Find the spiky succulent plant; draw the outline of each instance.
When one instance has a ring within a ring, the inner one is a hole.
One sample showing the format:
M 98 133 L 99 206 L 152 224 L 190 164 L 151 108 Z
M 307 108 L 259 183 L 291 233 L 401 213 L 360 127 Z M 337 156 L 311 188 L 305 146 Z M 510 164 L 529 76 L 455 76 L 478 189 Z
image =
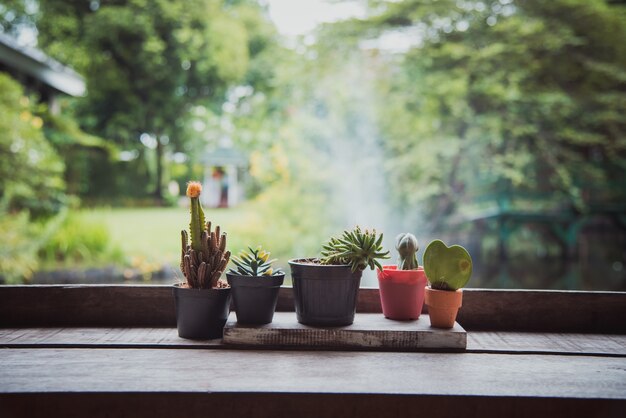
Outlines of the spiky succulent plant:
M 368 267 L 371 269 L 378 267 L 382 271 L 382 267 L 376 259 L 384 259 L 389 258 L 389 252 L 384 252 L 382 246 L 383 234 L 377 235 L 376 230 L 363 230 L 357 225 L 352 231 L 344 231 L 340 237 L 333 237 L 323 246 L 321 264 L 332 265 L 350 265 L 352 271 L 363 270 Z
M 427 247 L 424 253 L 424 270 L 430 284 L 433 289 L 455 291 L 465 286 L 469 280 L 472 274 L 472 261 L 471 257 L 465 248 L 459 245 L 447 246 L 441 240 L 433 240 Z
M 264 250 L 259 246 L 254 250 L 248 246 L 248 251 L 242 250 L 238 255 L 231 258 L 237 269 L 229 269 L 229 273 L 247 276 L 270 276 L 284 274 L 280 269 L 273 270 L 272 263 L 277 259 L 269 259 L 270 253 Z
M 189 288 L 213 288 L 226 286 L 219 279 L 230 259 L 230 252 L 226 250 L 226 233 L 220 233 L 220 227 L 216 226 L 215 231 L 211 230 L 211 222 L 205 222 L 205 217 L 199 199 L 202 189 L 201 183 L 189 181 L 186 193 L 190 200 L 190 226 L 189 235 L 186 230 L 181 230 L 181 269 L 186 279 Z
M 419 248 L 417 239 L 413 234 L 407 233 L 401 233 L 396 238 L 396 250 L 398 251 L 399 257 L 397 266 L 398 270 L 417 270 L 419 266 L 416 254 Z

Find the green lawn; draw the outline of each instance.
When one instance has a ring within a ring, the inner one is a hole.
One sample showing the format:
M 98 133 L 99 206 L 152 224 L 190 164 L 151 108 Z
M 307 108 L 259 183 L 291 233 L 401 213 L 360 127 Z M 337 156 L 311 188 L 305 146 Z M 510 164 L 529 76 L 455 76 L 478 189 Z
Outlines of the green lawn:
M 166 263 L 177 264 L 180 256 L 180 231 L 188 228 L 189 216 L 186 208 L 140 208 L 124 209 L 99 208 L 81 211 L 81 216 L 88 221 L 102 224 L 108 229 L 113 244 L 119 246 L 133 264 L 145 262 L 161 264 Z M 244 210 L 237 208 L 233 209 L 215 209 L 205 210 L 206 217 L 215 224 L 220 225 L 224 231 L 230 231 L 244 214 Z M 235 239 L 230 239 L 229 248 L 241 248 L 242 244 Z
M 180 231 L 188 228 L 189 216 L 187 208 L 98 208 L 80 210 L 80 217 L 87 222 L 103 225 L 108 231 L 112 245 L 117 247 L 124 253 L 124 257 L 132 267 L 148 272 L 158 270 L 165 264 L 177 266 L 180 259 Z M 272 257 L 278 259 L 274 265 L 289 273 L 289 267 L 287 262 L 290 258 L 316 255 L 325 232 L 321 228 L 305 236 L 297 227 L 312 219 L 300 216 L 293 224 L 286 221 L 287 217 L 282 212 L 272 217 L 265 217 L 254 204 L 244 204 L 236 208 L 222 209 L 205 209 L 206 219 L 211 221 L 228 233 L 228 248 L 235 254 L 246 247 L 262 244 L 264 248 L 272 252 Z M 369 271 L 364 274 L 362 285 L 367 286 L 375 285 L 375 275 Z M 288 274 L 286 284 L 290 283 Z

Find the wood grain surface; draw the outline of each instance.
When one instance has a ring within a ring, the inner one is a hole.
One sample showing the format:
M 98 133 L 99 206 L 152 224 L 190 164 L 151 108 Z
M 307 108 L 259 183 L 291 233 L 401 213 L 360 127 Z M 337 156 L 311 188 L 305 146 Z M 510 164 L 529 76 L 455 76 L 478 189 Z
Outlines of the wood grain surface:
M 355 315 L 354 323 L 348 326 L 327 328 L 309 326 L 298 323 L 295 314 L 291 312 L 277 312 L 272 323 L 263 325 L 243 325 L 236 322 L 235 318 L 231 317 L 224 330 L 224 343 L 259 348 L 309 348 L 332 349 L 375 350 L 408 351 L 439 350 L 462 351 L 466 346 L 466 332 L 458 323 L 451 329 L 431 328 L 428 314 L 422 314 L 418 320 L 408 321 L 389 320 L 379 313 L 359 313 Z
M 13 348 L 162 348 L 223 348 L 221 340 L 208 340 L 198 341 L 179 338 L 175 328 L 71 328 L 25 328 L 21 329 L 9 328 L 0 329 L 0 347 Z M 557 334 L 516 332 L 474 332 L 467 333 L 467 352 L 526 354 L 530 353 L 547 354 L 605 355 L 626 357 L 626 335 L 586 334 L 573 334 L 561 333 Z
M 166 327 L 175 326 L 174 302 L 170 286 L 110 285 L 61 285 L 57 286 L 0 286 L 0 327 L 84 326 L 127 327 Z M 570 332 L 626 334 L 626 292 L 587 292 L 567 291 L 466 289 L 457 321 L 467 330 Z M 378 289 L 360 289 L 356 312 L 368 313 L 381 312 Z M 279 295 L 278 311 L 293 311 L 293 296 L 291 288 L 282 288 Z
M 211 392 L 306 393 L 353 393 L 458 396 L 478 396 L 501 397 L 506 396 L 593 399 L 626 399 L 626 364 L 624 359 L 611 357 L 522 355 L 458 353 L 392 353 L 370 352 L 215 350 L 135 349 L 15 349 L 2 349 L 0 356 L 0 393 L 63 393 L 67 392 L 128 393 L 158 392 L 203 393 Z
M 412 396 L 393 394 L 276 393 L 251 393 L 247 392 L 167 393 L 95 393 L 75 392 L 71 393 L 0 393 L 0 416 L 8 418 L 26 417 L 101 418 L 165 418 L 178 417 L 193 418 L 197 417 L 314 418 L 386 418 L 418 417 L 439 418 L 501 418 L 505 417 L 528 418 L 546 417 L 553 418 L 623 418 L 626 401 L 618 399 L 593 399 L 506 397 L 450 396 L 426 395 Z
M 500 353 L 554 353 L 599 356 L 607 355 L 626 357 L 626 335 L 610 334 L 584 334 L 550 333 L 510 332 L 497 332 L 473 331 L 468 334 L 467 350 L 473 352 Z

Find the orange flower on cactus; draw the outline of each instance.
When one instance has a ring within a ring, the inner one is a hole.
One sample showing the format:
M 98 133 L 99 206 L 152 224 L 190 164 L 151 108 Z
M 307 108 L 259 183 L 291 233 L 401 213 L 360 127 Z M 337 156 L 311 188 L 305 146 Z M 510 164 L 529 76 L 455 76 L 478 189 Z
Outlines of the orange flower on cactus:
M 195 181 L 191 181 L 186 184 L 188 185 L 187 186 L 186 195 L 191 198 L 196 198 L 201 194 L 202 190 L 202 186 L 200 182 Z

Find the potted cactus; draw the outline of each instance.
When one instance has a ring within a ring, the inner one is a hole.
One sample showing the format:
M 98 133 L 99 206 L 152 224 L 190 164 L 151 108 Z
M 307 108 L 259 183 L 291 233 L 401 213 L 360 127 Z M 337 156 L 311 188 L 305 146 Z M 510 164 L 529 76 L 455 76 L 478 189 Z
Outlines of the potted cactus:
M 275 260 L 269 260 L 270 253 L 258 246 L 256 249 L 248 248 L 248 251 L 241 251 L 236 257 L 232 257 L 232 262 L 236 265 L 235 269 L 231 268 L 226 274 L 228 282 L 231 287 L 234 306 L 238 322 L 250 324 L 266 324 L 272 321 L 278 298 L 279 288 L 283 284 L 285 273 L 279 269 L 274 270 L 271 265 Z
M 466 249 L 458 245 L 447 247 L 441 240 L 435 240 L 429 244 L 424 253 L 424 269 L 430 285 L 426 288 L 425 299 L 432 326 L 439 328 L 450 328 L 454 326 L 458 310 L 462 304 L 462 289 L 470 279 L 472 272 L 472 260 Z
M 341 236 L 331 238 L 328 243 L 324 245 L 321 258 L 313 258 L 295 259 L 289 261 L 292 275 L 295 309 L 299 323 L 310 325 L 337 326 L 349 325 L 353 323 L 356 309 L 357 296 L 362 272 L 367 267 L 373 269 L 377 267 L 383 269 L 377 260 L 387 258 L 389 253 L 383 251 L 381 246 L 383 235 L 377 235 L 376 231 L 363 230 L 358 226 L 350 231 L 344 231 Z
M 230 252 L 226 250 L 226 233 L 220 233 L 219 225 L 212 231 L 211 222 L 206 222 L 199 198 L 202 188 L 201 184 L 197 182 L 189 182 L 186 193 L 190 200 L 190 220 L 189 233 L 185 230 L 181 231 L 182 243 L 180 268 L 185 278 L 185 282 L 174 286 L 173 291 L 175 301 L 178 333 L 180 337 L 192 339 L 208 339 L 221 338 L 223 334 L 223 329 L 229 313 L 231 290 L 226 282 L 219 280 L 230 259 Z
M 427 281 L 423 268 L 418 265 L 416 254 L 419 248 L 417 238 L 409 233 L 402 233 L 396 237 L 396 247 L 399 257 L 397 265 L 386 265 L 381 269 L 377 269 L 377 275 L 379 283 L 379 292 L 383 313 L 386 318 L 397 320 L 410 320 L 419 318 L 424 302 L 424 291 Z

